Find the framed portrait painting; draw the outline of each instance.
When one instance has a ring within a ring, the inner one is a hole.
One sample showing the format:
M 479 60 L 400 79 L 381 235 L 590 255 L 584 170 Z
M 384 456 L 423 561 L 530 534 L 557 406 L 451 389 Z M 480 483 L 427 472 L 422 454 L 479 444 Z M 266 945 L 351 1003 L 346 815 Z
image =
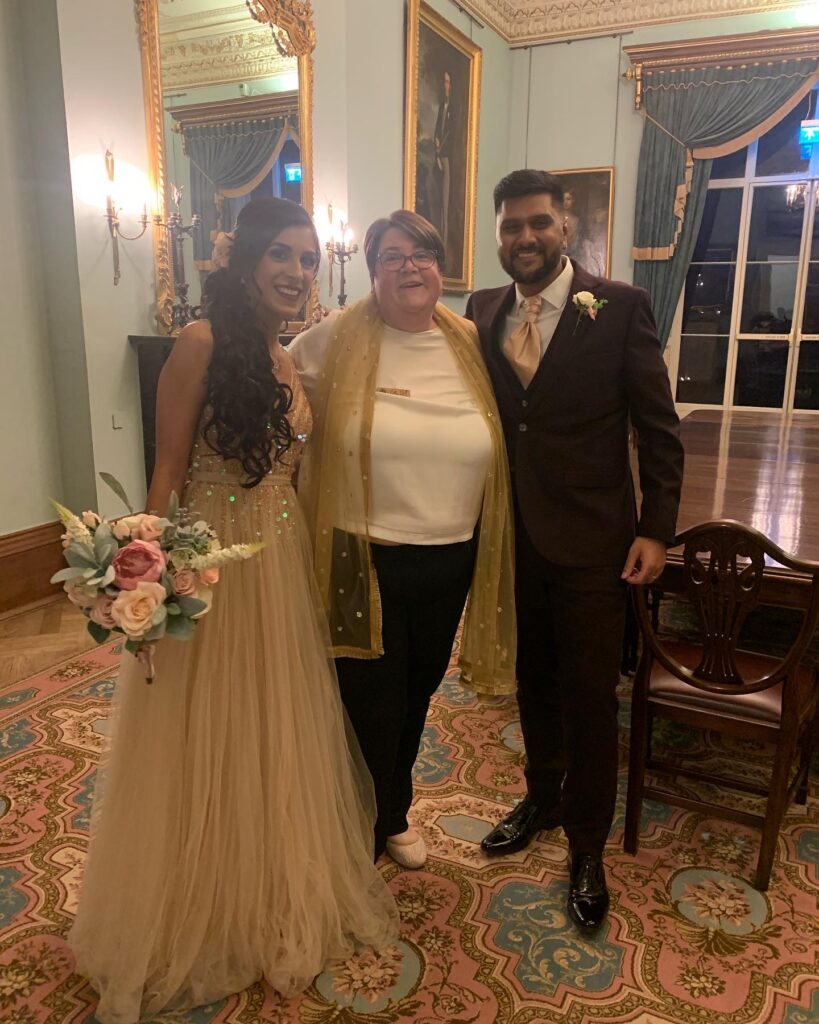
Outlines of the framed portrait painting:
M 421 0 L 407 0 L 407 44 L 404 205 L 429 219 L 441 233 L 445 250 L 444 287 L 447 292 L 463 293 L 472 290 L 474 273 L 475 204 L 481 68 L 481 49 Z
M 578 263 L 588 272 L 599 277 L 609 277 L 611 270 L 611 244 L 614 167 L 562 170 L 552 172 L 562 182 L 565 192 L 565 206 L 568 236 L 567 255 Z

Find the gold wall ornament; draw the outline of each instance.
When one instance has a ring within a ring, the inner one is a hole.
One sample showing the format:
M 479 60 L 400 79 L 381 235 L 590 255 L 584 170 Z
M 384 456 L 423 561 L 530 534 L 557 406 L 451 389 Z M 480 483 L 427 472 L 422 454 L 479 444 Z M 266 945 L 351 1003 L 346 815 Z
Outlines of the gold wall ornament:
M 316 44 L 312 7 L 309 0 L 246 0 L 247 7 L 252 17 L 261 23 L 271 25 L 274 29 L 274 38 L 278 49 L 282 56 L 303 56 L 312 54 Z
M 312 111 L 313 75 L 313 52 L 316 40 L 312 6 L 309 0 L 245 0 L 248 17 L 269 28 L 272 41 L 281 57 L 296 57 L 298 70 L 299 145 L 302 170 L 301 187 L 301 203 L 312 215 L 313 199 Z M 155 199 L 154 219 L 157 224 L 167 225 L 171 203 L 167 173 L 167 142 L 165 138 L 162 69 L 159 22 L 159 0 L 135 0 L 141 50 L 150 180 Z M 153 236 L 156 294 L 156 319 L 158 334 L 170 334 L 173 329 L 173 307 L 177 297 L 167 228 L 154 226 Z M 318 300 L 315 287 L 308 302 L 308 315 Z
M 624 47 L 623 51 L 632 63 L 622 75 L 627 81 L 635 81 L 635 107 L 640 110 L 644 92 L 651 89 L 652 77 L 666 71 L 742 66 L 811 58 L 819 59 L 819 29 L 798 28 L 778 31 L 770 31 L 656 43 Z
M 484 21 L 512 47 L 522 47 L 540 43 L 574 40 L 590 37 L 619 34 L 644 26 L 710 19 L 729 16 L 780 12 L 805 5 L 803 0 L 513 0 L 452 0 L 466 12 Z
M 163 107 L 161 85 L 158 10 L 156 0 L 135 0 L 142 58 L 144 104 L 146 116 L 146 135 L 149 165 L 148 169 L 150 185 L 154 196 L 154 213 L 161 222 L 165 222 L 167 210 L 165 156 L 163 124 Z M 170 332 L 175 295 L 170 251 L 164 229 L 155 227 L 153 231 L 153 245 L 156 295 L 156 321 L 158 333 L 165 334 Z
M 438 229 L 444 243 L 445 257 L 443 275 L 444 291 L 462 295 L 473 289 L 482 49 L 447 21 L 423 0 L 409 0 L 407 7 L 404 170 L 404 206 L 425 216 Z

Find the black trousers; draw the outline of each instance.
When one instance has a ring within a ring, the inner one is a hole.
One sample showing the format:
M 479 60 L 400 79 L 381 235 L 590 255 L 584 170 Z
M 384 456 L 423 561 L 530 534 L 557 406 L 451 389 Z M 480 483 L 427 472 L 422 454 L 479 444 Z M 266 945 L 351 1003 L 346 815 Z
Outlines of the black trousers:
M 602 854 L 614 814 L 617 786 L 618 754 L 617 687 L 622 651 L 627 585 L 620 580 L 623 565 L 596 567 L 566 567 L 546 561 L 537 551 L 518 517 L 516 528 L 516 602 L 518 623 L 517 692 L 527 761 L 526 778 L 529 795 L 545 809 L 560 805 L 564 830 L 574 853 Z
M 472 577 L 476 547 L 474 540 L 447 545 L 372 545 L 372 555 L 381 597 L 384 656 L 368 660 L 345 658 L 335 659 L 341 695 L 374 782 L 377 807 L 375 831 L 375 857 L 384 851 L 387 837 L 407 831 L 407 814 L 412 801 L 412 769 L 417 755 L 431 697 L 444 676 Z

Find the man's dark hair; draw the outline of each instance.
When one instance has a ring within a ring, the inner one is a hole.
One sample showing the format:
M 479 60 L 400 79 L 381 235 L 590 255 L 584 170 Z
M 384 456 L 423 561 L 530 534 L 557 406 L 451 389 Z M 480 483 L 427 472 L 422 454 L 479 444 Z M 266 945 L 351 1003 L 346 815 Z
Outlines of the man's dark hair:
M 504 201 L 529 195 L 540 194 L 547 194 L 551 196 L 555 205 L 561 207 L 564 203 L 564 189 L 560 180 L 555 176 L 545 171 L 530 169 L 521 169 L 512 172 L 504 177 L 496 186 L 493 193 L 495 211 L 496 215 Z

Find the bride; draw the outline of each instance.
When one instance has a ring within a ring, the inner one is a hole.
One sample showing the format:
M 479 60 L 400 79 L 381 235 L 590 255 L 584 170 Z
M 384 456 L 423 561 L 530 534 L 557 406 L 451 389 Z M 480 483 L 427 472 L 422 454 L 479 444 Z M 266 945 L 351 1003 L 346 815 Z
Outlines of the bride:
M 257 199 L 241 210 L 228 265 L 212 274 L 207 283 L 209 320 L 191 324 L 180 333 L 160 379 L 157 404 L 157 460 L 146 507 L 163 512 L 173 491 L 215 528 L 223 545 L 262 540 L 266 546 L 256 558 L 224 568 L 212 609 L 188 643 L 166 640 L 156 650 L 156 681 L 149 686 L 136 659 L 125 657 L 118 682 L 111 747 L 98 778 L 89 848 L 79 909 L 68 939 L 80 970 L 100 993 L 97 1018 L 105 1024 L 128 1024 L 167 1008 L 191 1008 L 241 990 L 262 977 L 285 995 L 301 990 L 333 959 L 346 957 L 362 945 L 385 946 L 397 936 L 397 915 L 392 898 L 372 863 L 373 787 L 341 707 L 306 536 L 292 484 L 311 425 L 309 408 L 296 373 L 278 338 L 282 323 L 300 311 L 318 270 L 320 245 L 305 209 L 283 199 Z

